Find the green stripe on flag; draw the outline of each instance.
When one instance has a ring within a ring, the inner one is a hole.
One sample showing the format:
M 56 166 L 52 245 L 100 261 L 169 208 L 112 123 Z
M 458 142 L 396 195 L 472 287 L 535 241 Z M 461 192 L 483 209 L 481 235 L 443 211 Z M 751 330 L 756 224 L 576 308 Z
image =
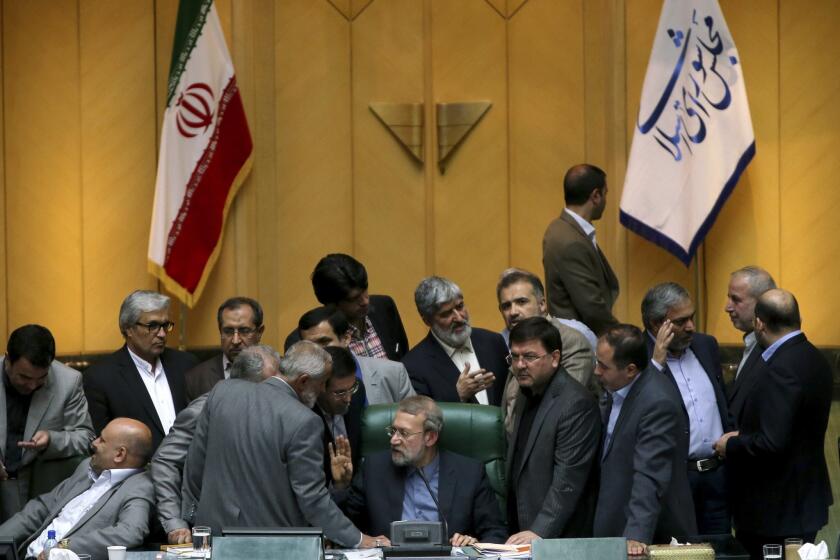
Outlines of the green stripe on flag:
M 181 0 L 177 16 L 168 84 L 167 107 L 169 106 L 175 94 L 182 73 L 206 22 L 207 14 L 212 6 L 213 0 Z

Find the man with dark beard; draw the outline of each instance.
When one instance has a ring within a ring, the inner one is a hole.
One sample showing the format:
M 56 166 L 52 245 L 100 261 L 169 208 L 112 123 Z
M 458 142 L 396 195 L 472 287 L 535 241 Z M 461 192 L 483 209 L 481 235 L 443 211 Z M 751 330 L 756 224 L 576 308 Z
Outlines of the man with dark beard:
M 386 429 L 390 439 L 391 450 L 372 455 L 366 459 L 349 492 L 335 493 L 335 499 L 361 529 L 376 534 L 388 532 L 392 521 L 401 520 L 446 521 L 448 541 L 454 546 L 472 545 L 478 539 L 484 542 L 503 542 L 507 535 L 498 503 L 486 477 L 484 465 L 479 461 L 437 448 L 444 422 L 442 411 L 428 396 L 412 396 L 400 402 L 392 424 Z M 428 481 L 428 489 L 422 477 Z M 440 503 L 440 515 L 436 503 Z
M 482 329 L 471 327 L 469 314 L 461 289 L 452 281 L 442 277 L 432 276 L 422 280 L 415 291 L 415 302 L 421 318 L 430 329 L 429 334 L 402 359 L 417 394 L 429 396 L 436 401 L 451 402 L 463 402 L 500 405 L 508 369 L 505 361 L 507 346 L 501 334 Z

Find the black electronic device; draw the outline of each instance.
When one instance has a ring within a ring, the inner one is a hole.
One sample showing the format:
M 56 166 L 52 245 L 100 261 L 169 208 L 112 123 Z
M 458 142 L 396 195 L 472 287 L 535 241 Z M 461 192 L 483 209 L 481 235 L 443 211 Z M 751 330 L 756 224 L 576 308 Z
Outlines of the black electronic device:
M 13 538 L 7 537 L 0 537 L 0 560 L 19 560 L 17 547 Z

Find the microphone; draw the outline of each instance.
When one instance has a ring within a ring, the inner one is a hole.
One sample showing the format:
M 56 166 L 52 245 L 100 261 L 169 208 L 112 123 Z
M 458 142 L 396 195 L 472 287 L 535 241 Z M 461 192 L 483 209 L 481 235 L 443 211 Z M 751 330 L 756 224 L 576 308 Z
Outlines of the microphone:
M 448 531 L 448 524 L 437 499 L 437 498 L 430 485 L 427 478 L 424 473 L 422 467 L 417 467 L 417 471 L 425 485 L 436 506 L 439 516 L 443 524 L 443 529 L 442 542 L 439 544 L 447 544 L 449 540 Z

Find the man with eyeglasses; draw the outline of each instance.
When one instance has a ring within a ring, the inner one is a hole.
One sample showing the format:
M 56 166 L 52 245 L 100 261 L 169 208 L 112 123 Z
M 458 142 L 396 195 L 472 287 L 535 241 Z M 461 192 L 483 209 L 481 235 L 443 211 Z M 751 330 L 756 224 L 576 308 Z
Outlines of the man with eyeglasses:
M 170 298 L 154 291 L 138 290 L 128 295 L 122 303 L 119 314 L 119 327 L 126 344 L 117 351 L 102 358 L 84 373 L 83 382 L 94 430 L 98 433 L 114 418 L 123 417 L 139 420 L 148 426 L 152 434 L 153 450 L 157 448 L 173 424 L 176 416 L 188 403 L 184 373 L 195 366 L 197 361 L 191 354 L 166 347 L 167 334 L 175 327 L 169 316 Z
M 597 455 L 601 434 L 601 422 L 595 397 L 561 367 L 562 344 L 559 331 L 545 317 L 531 317 L 515 324 L 510 333 L 510 352 L 508 359 L 519 386 L 513 409 L 513 430 L 509 437 L 506 479 L 509 483 L 507 504 L 510 535 L 507 544 L 528 544 L 536 538 L 583 538 L 592 536 L 592 526 L 597 489 Z
M 477 541 L 502 543 L 507 535 L 498 502 L 486 477 L 484 465 L 479 461 L 439 448 L 438 443 L 444 423 L 441 408 L 428 396 L 412 396 L 400 402 L 392 424 L 387 429 L 391 449 L 367 457 L 349 489 L 344 482 L 336 481 L 333 497 L 346 513 L 362 530 L 375 534 L 389 534 L 391 522 L 401 520 L 432 521 L 446 521 L 449 542 L 454 546 L 467 546 Z
M 678 391 L 689 422 L 690 442 L 687 465 L 688 477 L 692 492 L 699 534 L 725 534 L 731 531 L 729 498 L 726 469 L 723 460 L 715 454 L 714 445 L 722 435 L 730 430 L 730 420 L 725 392 L 718 344 L 714 337 L 696 332 L 694 304 L 687 290 L 678 284 L 667 282 L 656 285 L 647 292 L 641 304 L 642 317 L 645 328 L 648 353 L 652 355 L 657 335 L 663 328 L 669 337 L 666 358 L 660 362 L 653 360 L 652 364 L 670 380 Z
M 210 391 L 217 382 L 230 377 L 230 370 L 232 362 L 243 349 L 260 343 L 264 328 L 262 307 L 255 299 L 238 296 L 230 298 L 221 304 L 217 312 L 217 323 L 219 329 L 222 353 L 201 363 L 186 373 L 186 381 L 187 399 L 191 401 Z

